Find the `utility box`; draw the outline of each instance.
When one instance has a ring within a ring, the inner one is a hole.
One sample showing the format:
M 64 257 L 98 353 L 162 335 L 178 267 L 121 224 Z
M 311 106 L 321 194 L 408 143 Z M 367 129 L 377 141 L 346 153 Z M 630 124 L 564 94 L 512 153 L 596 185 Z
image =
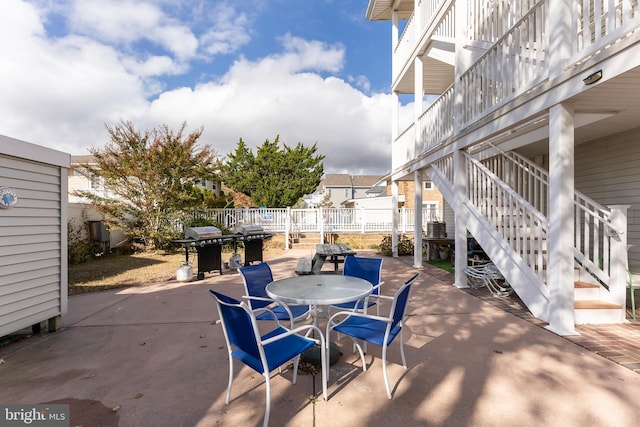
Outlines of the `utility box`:
M 432 239 L 444 239 L 447 237 L 446 228 L 446 222 L 427 222 L 427 238 Z
M 106 225 L 103 221 L 89 221 L 90 225 L 91 235 L 91 241 L 96 242 L 102 243 L 110 241 L 110 234 L 108 229 Z

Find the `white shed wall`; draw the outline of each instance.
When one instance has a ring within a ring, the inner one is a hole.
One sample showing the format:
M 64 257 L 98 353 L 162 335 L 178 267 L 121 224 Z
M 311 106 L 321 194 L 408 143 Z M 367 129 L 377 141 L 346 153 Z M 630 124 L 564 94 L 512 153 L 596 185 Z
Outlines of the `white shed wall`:
M 17 194 L 19 200 L 13 208 L 0 209 L 0 337 L 54 318 L 67 312 L 67 170 L 71 158 L 67 154 L 0 135 L 0 186 L 12 188 Z

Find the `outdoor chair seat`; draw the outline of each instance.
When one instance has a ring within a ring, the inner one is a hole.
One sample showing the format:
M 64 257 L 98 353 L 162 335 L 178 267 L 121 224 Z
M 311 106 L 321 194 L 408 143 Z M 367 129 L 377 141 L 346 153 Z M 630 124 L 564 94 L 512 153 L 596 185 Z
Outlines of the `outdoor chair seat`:
M 261 336 L 254 310 L 250 309 L 247 304 L 213 290 L 208 290 L 216 301 L 228 351 L 229 367 L 229 377 L 226 398 L 227 405 L 230 401 L 234 370 L 233 365 L 234 358 L 253 369 L 264 377 L 266 385 L 266 403 L 263 427 L 267 427 L 270 414 L 270 372 L 293 359 L 292 384 L 296 384 L 300 354 L 318 344 L 323 348 L 325 347 L 324 337 L 320 329 L 313 325 L 304 325 L 291 330 L 280 325 L 275 315 L 267 308 L 256 310 L 271 314 L 271 319 L 275 324 L 274 328 Z M 321 350 L 321 362 L 323 397 L 327 400 L 326 367 L 326 353 Z M 318 339 L 309 338 L 311 334 L 318 335 Z
M 352 340 L 360 355 L 363 367 L 363 372 L 367 370 L 366 362 L 363 349 L 359 342 L 370 343 L 382 347 L 382 364 L 384 381 L 388 398 L 392 398 L 391 390 L 389 384 L 386 365 L 387 348 L 398 335 L 403 368 L 407 368 L 406 359 L 404 354 L 402 333 L 404 324 L 404 319 L 412 285 L 420 274 L 416 273 L 397 290 L 393 297 L 383 296 L 379 297 L 392 300 L 389 317 L 371 315 L 358 311 L 340 311 L 330 317 L 326 329 L 326 343 L 330 342 L 330 330 L 349 336 Z

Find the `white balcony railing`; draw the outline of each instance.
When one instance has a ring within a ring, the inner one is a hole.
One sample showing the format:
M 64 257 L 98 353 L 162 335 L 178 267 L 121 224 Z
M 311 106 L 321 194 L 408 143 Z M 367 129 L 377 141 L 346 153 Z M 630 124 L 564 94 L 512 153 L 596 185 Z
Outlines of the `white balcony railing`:
M 468 2 L 468 19 L 467 26 L 469 39 L 493 44 L 497 42 L 514 26 L 535 7 L 541 0 L 521 0 L 517 1 L 503 0 L 479 0 Z
M 505 101 L 519 95 L 545 78 L 548 72 L 546 63 L 548 52 L 548 36 L 546 32 L 545 0 L 540 0 L 505 32 L 496 41 L 461 77 L 460 83 L 462 87 L 461 91 L 464 95 L 464 105 L 462 121 L 468 123 L 491 110 Z M 483 30 L 486 36 L 492 35 L 494 30 Z M 499 20 L 495 32 L 500 31 Z
M 603 46 L 616 40 L 629 32 L 637 29 L 640 18 L 639 0 L 574 0 L 573 5 L 573 13 L 574 19 L 572 23 L 573 45 L 572 52 L 583 57 L 588 57 Z
M 462 94 L 461 117 L 454 118 L 461 128 L 465 128 L 521 95 L 531 92 L 549 77 L 549 48 L 548 7 L 550 0 L 470 0 L 467 4 L 468 10 L 466 24 L 469 40 L 483 42 L 488 48 L 460 77 L 454 84 L 460 85 L 456 92 Z M 573 0 L 572 5 L 572 14 L 566 18 L 572 29 L 571 35 L 573 57 L 567 59 L 567 66 L 584 62 L 596 53 L 609 48 L 626 38 L 629 34 L 640 30 L 640 0 Z M 422 151 L 431 149 L 449 136 L 454 109 L 451 87 L 415 121 L 418 131 L 415 136 L 405 131 L 394 143 L 392 168 L 399 168 Z M 419 39 L 429 31 L 431 37 L 446 35 L 451 38 L 455 37 L 454 0 L 423 0 L 418 3 L 420 8 L 410 19 L 394 54 L 394 80 L 399 77 L 396 73 L 409 61 Z
M 392 75 L 394 80 L 397 77 L 403 66 L 409 60 L 424 32 L 429 28 L 433 28 L 432 35 L 442 37 L 455 38 L 455 18 L 452 0 L 422 0 L 407 22 L 397 44 L 394 48 L 392 62 Z M 449 9 L 441 19 L 435 23 L 434 18 L 441 12 L 440 8 L 446 5 L 444 3 L 449 3 Z
M 412 15 L 407 22 L 402 34 L 399 39 L 398 44 L 395 46 L 392 57 L 392 76 L 395 78 L 399 73 L 402 66 L 406 61 L 415 47 L 416 43 L 415 36 L 416 32 L 415 28 L 414 15 Z
M 454 127 L 454 86 L 452 85 L 420 116 L 417 123 L 418 127 L 418 138 L 416 142 L 416 152 L 420 152 L 429 149 L 433 148 L 452 135 Z
M 392 145 L 392 170 L 395 170 L 396 168 L 401 166 L 409 160 L 415 158 L 416 151 L 415 136 L 415 125 L 413 123 L 398 136 Z

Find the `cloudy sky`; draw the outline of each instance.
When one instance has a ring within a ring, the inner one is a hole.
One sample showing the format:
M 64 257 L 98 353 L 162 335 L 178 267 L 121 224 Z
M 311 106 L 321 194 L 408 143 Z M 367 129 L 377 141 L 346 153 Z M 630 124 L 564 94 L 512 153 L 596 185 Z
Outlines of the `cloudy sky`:
M 87 154 L 89 146 L 101 147 L 107 140 L 106 124 L 113 125 L 125 119 L 143 130 L 165 124 L 175 128 L 185 121 L 189 129 L 204 128 L 201 141 L 214 147 L 222 156 L 234 150 L 240 137 L 252 148 L 280 134 L 280 141 L 293 147 L 298 141 L 306 145 L 318 144 L 320 154 L 326 155 L 325 171 L 332 173 L 383 174 L 390 170 L 390 119 L 392 99 L 390 93 L 390 23 L 367 21 L 364 16 L 368 0 L 253 0 L 231 1 L 202 0 L 0 0 L 0 134 L 75 154 Z

